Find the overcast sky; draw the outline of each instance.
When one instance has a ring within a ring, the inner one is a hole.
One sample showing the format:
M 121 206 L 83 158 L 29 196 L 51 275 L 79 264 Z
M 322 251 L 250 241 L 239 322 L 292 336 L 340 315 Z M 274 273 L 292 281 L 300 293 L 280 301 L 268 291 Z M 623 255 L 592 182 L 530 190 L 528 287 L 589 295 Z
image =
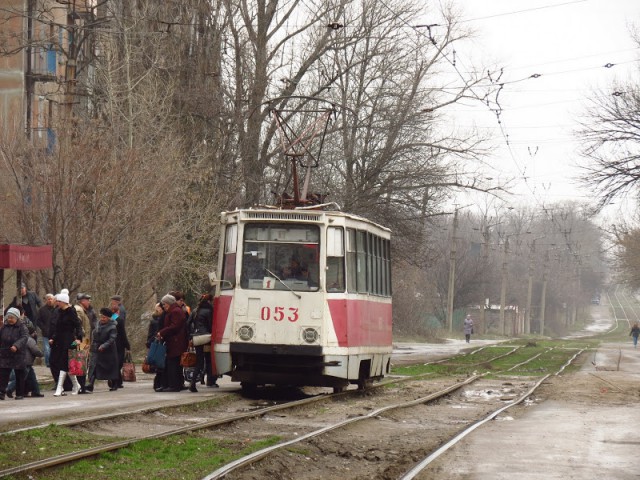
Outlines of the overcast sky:
M 577 174 L 576 163 L 583 161 L 577 154 L 578 146 L 573 134 L 586 97 L 597 85 L 606 89 L 616 77 L 623 79 L 634 77 L 640 82 L 638 71 L 640 52 L 630 35 L 630 24 L 640 25 L 640 0 L 456 0 L 463 12 L 463 25 L 473 28 L 476 33 L 474 41 L 465 43 L 457 52 L 460 67 L 472 58 L 475 63 L 500 65 L 505 67 L 501 81 L 507 82 L 500 95 L 503 131 L 499 128 L 495 115 L 479 105 L 457 109 L 455 120 L 461 126 L 477 125 L 481 130 L 494 133 L 494 144 L 499 147 L 490 160 L 501 173 L 502 179 L 515 177 L 513 204 L 545 204 L 569 199 L 588 200 L 590 193 L 574 184 L 573 179 Z M 541 76 L 529 79 L 534 73 Z M 513 84 L 508 82 L 527 79 Z

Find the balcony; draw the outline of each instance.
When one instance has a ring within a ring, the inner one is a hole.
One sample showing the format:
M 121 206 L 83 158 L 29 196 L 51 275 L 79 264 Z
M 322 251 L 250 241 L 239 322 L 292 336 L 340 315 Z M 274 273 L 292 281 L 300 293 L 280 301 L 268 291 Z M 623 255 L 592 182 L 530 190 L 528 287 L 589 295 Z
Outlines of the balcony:
M 39 81 L 43 82 L 56 80 L 57 66 L 57 53 L 53 46 L 47 47 L 36 47 L 32 49 L 31 56 L 31 67 L 27 75 L 35 81 Z

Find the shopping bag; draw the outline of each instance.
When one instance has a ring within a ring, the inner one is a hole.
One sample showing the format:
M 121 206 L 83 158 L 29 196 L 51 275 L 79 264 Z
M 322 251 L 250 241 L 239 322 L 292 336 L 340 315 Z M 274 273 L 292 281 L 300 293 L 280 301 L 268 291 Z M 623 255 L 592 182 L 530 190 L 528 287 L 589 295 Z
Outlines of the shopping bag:
M 147 357 L 147 363 L 156 367 L 156 368 L 163 369 L 165 368 L 166 354 L 166 345 L 162 342 L 156 339 L 151 345 Z
M 158 368 L 154 365 L 149 364 L 147 358 L 145 358 L 142 365 L 142 371 L 147 374 L 152 374 L 156 373 L 157 369 Z
M 122 377 L 123 381 L 131 382 L 135 382 L 136 380 L 135 365 L 132 360 L 130 352 L 126 352 L 122 369 Z
M 68 350 L 68 357 L 69 375 L 82 376 L 86 375 L 87 369 L 87 361 L 88 351 L 75 348 Z
M 181 355 L 180 361 L 180 365 L 185 368 L 193 367 L 197 364 L 197 360 L 195 352 L 191 351 L 186 351 L 188 352 L 183 352 Z

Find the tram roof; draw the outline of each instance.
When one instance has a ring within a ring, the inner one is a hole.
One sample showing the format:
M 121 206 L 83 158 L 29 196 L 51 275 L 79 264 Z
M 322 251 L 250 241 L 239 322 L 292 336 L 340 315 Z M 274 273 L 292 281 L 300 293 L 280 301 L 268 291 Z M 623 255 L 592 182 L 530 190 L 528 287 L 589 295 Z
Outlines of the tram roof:
M 365 223 L 376 227 L 386 232 L 391 233 L 390 229 L 364 217 L 338 210 L 324 210 L 304 208 L 290 209 L 266 208 L 245 208 L 222 212 L 221 218 L 237 215 L 242 219 L 247 220 L 261 220 L 265 221 L 270 220 L 315 220 L 324 217 L 340 217 Z

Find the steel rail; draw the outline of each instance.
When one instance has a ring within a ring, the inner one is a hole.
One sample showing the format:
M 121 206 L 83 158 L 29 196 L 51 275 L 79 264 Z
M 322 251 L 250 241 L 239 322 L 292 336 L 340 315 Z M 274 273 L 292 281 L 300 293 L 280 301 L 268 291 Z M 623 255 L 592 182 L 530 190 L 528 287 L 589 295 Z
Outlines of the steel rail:
M 261 416 L 267 413 L 283 410 L 342 396 L 360 394 L 360 390 L 348 390 L 343 392 L 320 395 L 300 400 L 263 408 L 253 411 L 188 425 L 163 432 L 116 442 L 32 462 L 6 469 L 0 471 L 0 478 L 21 473 L 53 467 L 79 460 L 88 457 L 124 448 L 144 440 L 158 439 L 213 427 L 237 421 Z M 28 427 L 10 432 L 4 432 L 5 435 L 11 433 L 45 427 L 52 424 L 70 426 L 101 420 L 127 416 L 200 402 L 188 402 L 140 409 L 121 413 L 103 414 L 87 418 L 62 422 L 55 422 L 37 427 Z M 370 389 L 380 388 L 392 384 L 403 383 L 434 374 L 429 372 L 424 374 L 396 378 L 390 378 L 372 385 Z M 514 347 L 511 351 L 489 359 L 488 362 L 507 356 L 515 352 L 519 347 Z M 482 347 L 470 354 L 477 353 L 486 347 Z
M 498 416 L 502 412 L 512 407 L 521 403 L 538 389 L 543 382 L 553 374 L 548 374 L 541 379 L 530 389 L 522 396 L 507 405 L 496 410 L 483 419 L 475 423 L 457 435 L 433 452 L 403 475 L 397 480 L 411 480 L 437 458 L 459 442 L 468 435 L 484 424 Z M 586 349 L 581 349 L 572 357 L 556 372 L 552 375 L 557 376 L 581 354 Z
M 409 407 L 430 402 L 443 397 L 487 375 L 492 372 L 484 372 L 486 373 L 474 375 L 463 381 L 455 384 L 426 396 L 410 401 L 386 406 L 361 416 L 352 418 L 327 426 L 291 440 L 274 445 L 255 452 L 225 465 L 208 475 L 202 478 L 202 480 L 213 480 L 221 478 L 235 470 L 244 466 L 254 463 L 259 460 L 278 450 L 351 424 L 357 422 L 375 417 L 386 411 Z M 517 351 L 520 347 L 515 347 L 510 352 L 498 356 L 488 361 L 492 361 L 496 359 L 505 357 Z M 539 357 L 541 354 L 536 354 L 526 361 L 520 363 L 517 366 L 523 365 Z M 415 376 L 408 379 L 415 380 Z
M 408 407 L 429 402 L 442 397 L 482 377 L 484 375 L 474 375 L 466 380 L 455 384 L 444 389 L 424 397 L 408 402 L 386 406 L 373 411 L 363 416 L 355 417 L 327 426 L 291 440 L 263 449 L 229 463 L 208 475 L 201 480 L 213 480 L 218 479 L 243 466 L 248 465 L 265 457 L 275 451 L 320 435 L 347 425 L 374 417 L 389 410 Z

